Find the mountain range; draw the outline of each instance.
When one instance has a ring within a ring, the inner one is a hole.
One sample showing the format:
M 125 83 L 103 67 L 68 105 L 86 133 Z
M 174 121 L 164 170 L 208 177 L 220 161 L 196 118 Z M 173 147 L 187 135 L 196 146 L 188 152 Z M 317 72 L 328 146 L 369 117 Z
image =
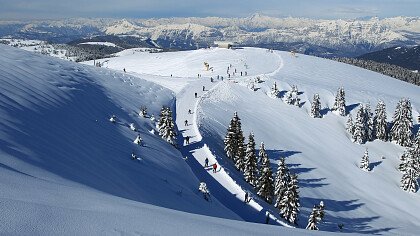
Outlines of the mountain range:
M 128 36 L 135 36 L 145 40 L 153 41 L 162 48 L 191 49 L 212 46 L 216 40 L 234 41 L 238 46 L 254 46 L 285 50 L 293 50 L 302 53 L 326 57 L 341 56 L 359 56 L 363 54 L 395 46 L 411 46 L 420 43 L 420 17 L 397 17 L 381 19 L 376 17 L 366 19 L 344 20 L 322 20 L 303 18 L 278 18 L 257 14 L 242 18 L 198 17 L 176 18 L 142 19 L 86 19 L 82 18 L 61 20 L 13 21 L 0 21 L 0 37 L 12 37 L 45 40 L 57 43 L 65 43 L 82 38 L 107 35 Z

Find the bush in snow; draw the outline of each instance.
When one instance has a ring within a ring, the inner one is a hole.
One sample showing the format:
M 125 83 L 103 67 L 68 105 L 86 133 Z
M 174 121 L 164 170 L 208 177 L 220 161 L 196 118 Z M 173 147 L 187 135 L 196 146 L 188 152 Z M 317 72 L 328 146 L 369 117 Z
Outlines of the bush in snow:
M 141 135 L 137 135 L 134 141 L 133 141 L 135 144 L 142 145 L 142 141 L 143 141 L 141 137 L 139 136 Z
M 406 99 L 401 99 L 397 105 L 397 107 L 393 117 L 392 127 L 390 131 L 391 140 L 402 146 L 409 146 L 411 142 L 412 130 L 413 125 L 412 110 L 411 104 L 410 100 Z
M 361 169 L 366 171 L 370 171 L 369 164 L 370 166 L 368 151 L 368 150 L 367 148 L 361 160 L 360 166 L 359 166 Z
M 346 115 L 346 111 L 345 96 L 345 92 L 343 87 L 342 87 L 338 89 L 335 99 L 335 101 L 331 110 L 338 112 L 339 115 L 344 116 Z
M 377 138 L 383 141 L 387 141 L 388 140 L 387 121 L 386 107 L 385 103 L 381 100 L 380 100 L 377 105 L 375 111 L 375 116 L 373 120 L 375 133 Z
M 145 106 L 141 106 L 140 109 L 139 116 L 146 117 L 147 115 L 147 107 Z
M 116 116 L 114 115 L 112 115 L 109 120 L 110 122 L 115 123 L 116 121 Z
M 313 100 L 311 106 L 311 117 L 316 118 L 321 118 L 320 109 L 321 111 L 321 106 L 319 94 L 315 94 L 313 98 Z
M 130 123 L 130 128 L 132 131 L 136 131 L 137 130 L 135 124 L 134 123 Z
M 244 175 L 245 181 L 246 181 L 251 185 L 255 187 L 257 186 L 257 172 L 258 174 L 257 165 L 257 159 L 256 154 L 254 136 L 251 132 L 248 139 L 248 143 L 246 147 L 245 156 L 244 171 Z
M 201 182 L 199 186 L 199 190 L 203 195 L 204 198 L 207 202 L 209 199 L 210 193 L 205 182 Z

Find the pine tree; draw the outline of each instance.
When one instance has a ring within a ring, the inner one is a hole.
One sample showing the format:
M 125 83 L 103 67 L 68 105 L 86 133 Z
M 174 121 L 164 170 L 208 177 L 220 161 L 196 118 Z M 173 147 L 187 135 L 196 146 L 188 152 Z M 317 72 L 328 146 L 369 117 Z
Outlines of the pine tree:
M 273 97 L 278 97 L 280 92 L 278 89 L 276 82 L 274 81 L 273 87 L 271 89 L 271 93 Z
M 417 181 L 417 179 L 419 176 L 419 167 L 415 157 L 413 155 L 413 149 L 411 149 L 407 152 L 406 159 L 406 163 L 405 167 L 403 171 L 403 175 L 401 181 L 401 187 L 404 191 L 411 192 L 416 192 L 418 189 L 419 185 Z
M 285 159 L 281 158 L 278 165 L 275 181 L 274 195 L 276 198 L 275 207 L 279 207 L 281 201 L 287 189 L 288 185 L 290 181 L 290 174 L 288 168 L 285 163 Z
M 293 174 L 288 185 L 288 188 L 280 203 L 278 207 L 280 211 L 281 216 L 289 222 L 292 223 L 297 224 L 297 218 L 299 211 L 300 203 L 299 203 L 298 178 L 296 174 Z
M 363 157 L 362 156 L 361 162 L 359 167 L 363 170 L 368 171 L 370 171 L 369 164 L 370 166 L 368 151 L 368 149 L 366 149 L 366 150 Z
M 323 219 L 325 215 L 324 209 L 325 211 L 325 206 L 323 201 L 320 201 L 320 203 L 317 207 L 317 216 L 318 222 L 321 222 Z
M 348 119 L 346 125 L 346 129 L 349 134 L 353 137 L 355 130 L 355 125 L 352 118 L 351 114 L 349 114 Z
M 321 106 L 319 94 L 315 94 L 313 98 L 313 101 L 311 107 L 311 117 L 316 118 L 321 118 L 320 109 L 321 111 Z
M 257 179 L 258 181 L 257 175 L 258 171 L 257 166 L 257 159 L 256 154 L 254 137 L 253 133 L 250 133 L 247 146 L 245 153 L 245 154 L 244 177 L 247 182 L 251 185 L 255 187 L 257 186 Z
M 365 119 L 365 114 L 363 106 L 360 106 L 360 107 L 357 113 L 356 118 L 353 136 L 353 140 L 355 143 L 362 144 L 366 142 L 367 138 L 366 129 L 367 131 Z
M 160 118 L 158 123 L 159 135 L 168 142 L 172 144 L 173 145 L 175 145 L 176 136 L 175 127 L 172 116 L 172 112 L 169 107 L 163 107 L 161 110 Z
M 245 139 L 243 135 L 243 131 L 242 131 L 240 118 L 238 117 L 236 112 L 235 112 L 236 128 L 235 132 L 236 138 L 236 151 L 234 160 L 235 162 L 235 167 L 239 170 L 243 172 L 244 171 L 245 153 L 245 145 L 244 141 Z
M 407 99 L 401 99 L 398 104 L 395 112 L 393 117 L 393 121 L 391 131 L 390 129 L 391 140 L 396 141 L 396 143 L 402 146 L 409 146 L 411 142 L 412 130 L 413 124 L 412 111 L 411 102 Z
M 366 131 L 366 141 L 373 141 L 376 137 L 374 126 L 373 115 L 371 111 L 370 105 L 369 103 L 365 105 L 364 113 L 365 111 L 365 117 L 364 119 Z
M 287 92 L 286 96 L 286 100 L 285 102 L 290 105 L 293 105 L 300 106 L 300 99 L 298 95 L 299 95 L 298 90 L 296 85 L 293 85 L 291 90 Z
M 236 151 L 236 129 L 235 124 L 236 126 L 234 119 L 232 118 L 230 122 L 230 124 L 228 128 L 227 133 L 224 140 L 225 147 L 224 149 L 228 158 L 233 159 L 235 159 L 234 158 Z
M 380 100 L 375 110 L 374 124 L 374 128 L 376 135 L 377 138 L 383 141 L 388 141 L 387 122 L 386 106 L 385 103 L 381 100 Z
M 311 230 L 319 230 L 319 228 L 317 226 L 317 214 L 318 210 L 316 206 L 314 206 L 308 220 L 308 225 L 307 223 L 306 229 Z
M 345 92 L 343 87 L 342 87 L 338 89 L 335 99 L 335 101 L 332 108 L 333 111 L 337 111 L 339 115 L 344 116 L 346 115 L 345 95 Z
M 258 177 L 257 193 L 259 196 L 267 202 L 271 204 L 273 199 L 274 187 L 273 179 L 270 161 L 267 154 L 265 152 L 264 146 L 262 142 L 262 149 L 264 150 L 263 153 L 262 153 L 260 148 L 260 155 L 262 154 L 261 159 L 260 174 L 259 179 Z

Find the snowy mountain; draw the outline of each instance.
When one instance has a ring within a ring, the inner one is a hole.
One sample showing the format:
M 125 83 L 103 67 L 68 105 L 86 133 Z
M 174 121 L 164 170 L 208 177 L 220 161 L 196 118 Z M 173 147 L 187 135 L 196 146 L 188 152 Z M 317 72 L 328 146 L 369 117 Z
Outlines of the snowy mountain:
M 399 188 L 401 174 L 396 168 L 404 148 L 391 142 L 375 141 L 361 145 L 353 143 L 345 129 L 346 119 L 330 111 L 338 87 L 343 86 L 346 92 L 347 111 L 354 115 L 362 102 L 374 105 L 381 99 L 386 103 L 389 122 L 399 99 L 406 96 L 411 99 L 414 118 L 420 114 L 420 95 L 418 87 L 379 74 L 341 63 L 304 55 L 256 48 L 232 50 L 214 48 L 178 52 L 150 53 L 135 49 L 124 50 L 113 58 L 101 59 L 102 68 L 93 67 L 93 62 L 87 62 L 83 65 L 47 57 L 0 45 L 1 52 L 0 59 L 0 116 L 3 120 L 0 124 L 0 207 L 5 214 L 0 215 L 2 234 L 97 234 L 107 234 L 254 235 L 292 234 L 299 235 L 335 233 L 339 232 L 401 235 L 416 235 L 420 220 L 419 193 L 407 193 Z M 239 113 L 246 136 L 253 130 L 257 144 L 264 142 L 274 171 L 280 157 L 284 157 L 291 171 L 298 174 L 301 205 L 297 230 L 282 220 L 278 210 L 258 197 L 252 187 L 247 184 L 223 151 L 223 139 L 234 110 Z M 147 106 L 148 114 L 158 118 L 162 105 L 172 108 L 177 130 L 177 149 L 158 136 L 156 121 L 138 115 L 140 106 Z M 314 233 L 304 229 L 313 206 L 323 200 L 326 206 L 326 216 L 319 226 L 323 232 Z M 302 103 L 300 107 L 285 104 L 281 98 L 292 86 L 297 84 Z M 315 92 L 321 97 L 323 119 L 309 117 L 310 101 Z M 366 172 L 357 167 L 367 147 L 373 170 Z M 199 182 L 206 182 L 212 201 L 206 201 L 198 190 Z M 281 97 L 271 97 L 271 87 L 276 81 Z M 216 172 L 204 166 L 206 157 L 211 164 L 217 163 Z M 143 146 L 132 143 L 138 134 L 143 140 Z M 248 88 L 257 76 L 261 80 L 252 90 Z M 244 203 L 245 191 L 251 194 L 250 203 Z M 190 145 L 184 145 L 185 136 L 190 137 Z M 134 123 L 138 130 L 132 131 L 129 123 Z M 138 156 L 138 160 L 130 159 L 133 152 Z M 115 124 L 109 120 L 112 115 L 116 116 Z M 414 129 L 419 130 L 419 123 L 415 120 Z M 205 69 L 204 62 L 208 62 L 209 70 Z
M 360 20 L 319 20 L 300 18 L 278 18 L 255 14 L 249 17 L 241 18 L 226 18 L 212 17 L 198 18 L 194 17 L 182 18 L 138 19 L 125 19 L 121 20 L 107 19 L 73 19 L 61 21 L 10 22 L 6 21 L 0 22 L 0 36 L 25 37 L 35 39 L 44 39 L 49 37 L 52 41 L 66 42 L 65 38 L 74 39 L 104 34 L 111 35 L 134 35 L 155 40 L 160 46 L 182 49 L 193 49 L 212 45 L 215 40 L 227 40 L 237 42 L 241 45 L 256 46 L 261 46 L 278 49 L 287 49 L 309 54 L 327 56 L 356 56 L 366 53 L 398 45 L 411 45 L 418 44 L 420 40 L 420 17 L 398 17 L 381 19 L 375 18 Z
M 415 46 L 413 47 L 394 47 L 366 54 L 357 58 L 363 59 L 370 60 L 378 62 L 391 64 L 400 66 L 411 70 L 415 70 L 420 71 L 420 46 Z

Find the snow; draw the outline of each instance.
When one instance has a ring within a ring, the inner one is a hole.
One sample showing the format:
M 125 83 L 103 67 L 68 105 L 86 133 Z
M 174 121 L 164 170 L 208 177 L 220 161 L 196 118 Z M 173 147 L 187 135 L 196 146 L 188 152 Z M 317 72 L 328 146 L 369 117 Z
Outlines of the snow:
M 106 68 L 100 68 L 72 63 L 32 54 L 5 46 L 0 46 L 0 83 L 0 116 L 3 121 L 0 125 L 0 207 L 4 213 L 0 217 L 2 223 L 1 234 L 112 234 L 251 235 L 294 234 L 298 235 L 338 233 L 338 224 L 344 224 L 343 232 L 377 234 L 416 235 L 420 220 L 419 193 L 406 193 L 399 188 L 400 173 L 396 168 L 404 148 L 389 142 L 376 141 L 361 145 L 352 143 L 345 129 L 346 119 L 331 112 L 325 107 L 332 107 L 337 89 L 344 86 L 347 108 L 354 117 L 359 103 L 370 102 L 373 108 L 380 99 L 386 103 L 389 121 L 399 98 L 410 97 L 413 107 L 413 116 L 418 117 L 420 109 L 420 90 L 416 86 L 356 67 L 320 58 L 254 48 L 233 50 L 214 48 L 191 51 L 152 53 L 131 49 L 119 53 L 117 57 L 101 60 Z M 326 211 L 324 222 L 318 225 L 321 232 L 290 228 L 280 217 L 276 209 L 259 199 L 223 153 L 223 139 L 234 110 L 238 112 L 246 138 L 252 130 L 257 144 L 264 141 L 274 172 L 280 157 L 285 157 L 291 172 L 299 174 L 301 209 L 298 228 L 304 228 L 314 205 L 324 200 Z M 162 104 L 173 107 L 178 131 L 179 151 L 154 134 L 155 125 L 149 119 L 137 116 L 141 105 L 146 105 L 149 113 L 157 118 Z M 299 89 L 302 107 L 286 105 L 281 99 L 269 96 L 274 80 L 282 96 L 295 84 Z M 320 94 L 323 119 L 309 117 L 311 106 L 310 101 L 315 93 Z M 359 169 L 359 161 L 367 147 L 372 169 L 369 173 Z M 206 182 L 212 200 L 208 203 L 198 191 L 199 182 Z M 133 142 L 137 134 L 130 129 L 130 123 L 135 123 L 145 146 L 136 146 Z M 217 173 L 203 167 L 205 158 L 218 165 Z M 256 84 L 256 92 L 246 86 L 258 76 L 264 82 Z M 229 65 L 238 72 L 229 80 L 226 71 Z M 264 222 L 266 210 L 271 213 L 270 225 L 258 224 Z M 245 191 L 250 191 L 252 199 L 248 204 L 243 203 Z M 130 160 L 133 150 L 142 161 Z M 118 117 L 115 125 L 108 120 L 114 114 Z M 182 139 L 190 135 L 190 144 L 185 146 Z M 204 62 L 208 63 L 214 70 L 205 71 Z M 240 76 L 240 71 L 247 72 L 248 76 Z M 216 79 L 217 75 L 225 77 L 223 81 Z
M 119 47 L 116 44 L 108 42 L 82 42 L 84 43 L 80 43 L 78 44 L 95 45 L 101 45 L 111 47 Z

